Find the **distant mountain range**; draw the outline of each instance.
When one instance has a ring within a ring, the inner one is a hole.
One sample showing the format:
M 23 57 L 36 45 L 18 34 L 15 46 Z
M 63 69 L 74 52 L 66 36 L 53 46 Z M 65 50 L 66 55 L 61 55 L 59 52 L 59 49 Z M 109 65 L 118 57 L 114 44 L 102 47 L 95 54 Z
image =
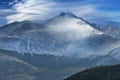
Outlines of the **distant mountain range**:
M 37 24 L 30 21 L 16 22 L 6 25 L 0 28 L 0 49 L 8 50 L 17 51 L 20 53 L 29 53 L 34 54 L 32 53 L 43 54 L 47 54 L 61 56 L 66 56 L 82 58 L 86 57 L 95 56 L 99 56 L 108 54 L 112 49 L 120 47 L 120 39 L 119 35 L 120 33 L 120 29 L 115 27 L 110 26 L 100 29 L 94 26 L 88 22 L 81 18 L 80 18 L 69 12 L 65 13 L 62 13 L 59 15 L 47 21 L 42 24 Z
M 94 24 L 92 24 L 85 20 L 69 12 L 64 12 L 59 15 L 52 18 L 52 19 L 48 20 L 41 24 L 34 23 L 30 21 L 16 22 L 0 27 L 0 63 L 0 80 L 40 80 L 38 79 L 47 80 L 60 80 L 65 78 L 84 69 L 96 66 L 105 65 L 116 64 L 120 64 L 120 58 L 119 60 L 120 52 L 120 29 L 117 27 L 111 26 L 103 27 L 99 27 Z
M 117 59 L 115 59 L 111 56 L 100 56 L 96 58 L 86 58 L 82 59 L 74 58 L 64 56 L 58 57 L 60 56 L 48 55 L 43 54 L 45 55 L 33 54 L 31 57 L 31 54 L 26 54 L 22 55 L 14 51 L 0 50 L 0 80 L 41 80 L 39 79 L 46 80 L 63 80 L 63 79 L 68 77 L 78 72 L 91 67 L 103 65 L 115 64 L 119 64 L 119 60 Z

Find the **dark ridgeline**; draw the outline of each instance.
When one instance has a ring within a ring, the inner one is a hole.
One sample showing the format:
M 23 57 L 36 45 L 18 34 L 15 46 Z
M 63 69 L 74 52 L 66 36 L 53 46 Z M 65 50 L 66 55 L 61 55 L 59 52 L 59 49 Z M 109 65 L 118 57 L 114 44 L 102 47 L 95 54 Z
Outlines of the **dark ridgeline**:
M 110 66 L 105 66 L 97 67 L 89 69 L 86 70 L 76 74 L 64 80 L 120 80 L 120 65 L 112 65 Z

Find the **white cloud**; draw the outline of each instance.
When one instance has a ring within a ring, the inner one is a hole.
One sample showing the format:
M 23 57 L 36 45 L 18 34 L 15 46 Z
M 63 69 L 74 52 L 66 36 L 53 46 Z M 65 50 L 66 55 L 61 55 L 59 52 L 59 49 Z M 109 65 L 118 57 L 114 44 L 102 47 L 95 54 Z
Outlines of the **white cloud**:
M 93 14 L 97 11 L 97 7 L 99 6 L 93 5 L 85 5 L 81 6 L 78 6 L 72 10 L 74 11 L 72 12 L 75 12 L 75 14 L 81 17 L 87 17 Z
M 103 9 L 101 9 L 105 6 L 102 4 L 97 4 L 99 3 L 94 4 L 88 1 L 68 3 L 68 2 L 66 3 L 62 2 L 58 2 L 54 0 L 22 0 L 22 1 L 18 3 L 18 1 L 16 0 L 13 2 L 16 3 L 13 7 L 11 11 L 15 12 L 13 13 L 15 14 L 9 15 L 5 18 L 9 21 L 7 22 L 10 23 L 16 21 L 30 20 L 35 21 L 44 20 L 52 17 L 56 15 L 54 14 L 59 14 L 61 12 L 65 11 L 72 12 L 78 16 L 86 19 L 97 18 L 105 18 L 111 20 L 117 21 L 119 19 L 117 18 L 116 20 L 116 17 L 120 17 L 120 16 L 119 16 L 120 12 L 116 11 L 117 12 L 113 11 L 106 11 Z
M 14 10 L 10 9 L 0 9 L 0 27 L 6 24 L 7 23 L 6 16 L 9 16 L 13 14 L 17 14 L 16 13 Z
M 46 17 L 48 17 L 48 15 L 50 15 L 53 11 L 54 7 L 56 4 L 57 3 L 51 0 L 23 0 L 23 1 L 19 3 L 14 5 L 13 8 L 15 11 L 16 9 L 17 14 L 14 14 L 7 17 L 8 23 L 16 21 L 31 20 L 35 20 L 39 19 L 39 21 L 42 17 L 42 19 Z
M 87 17 L 92 14 L 96 12 L 97 10 L 97 8 L 98 6 L 91 4 L 90 5 L 82 4 L 78 3 L 80 2 L 76 3 L 70 3 L 56 2 L 52 0 L 23 0 L 23 1 L 13 6 L 13 9 L 16 10 L 17 14 L 14 14 L 7 17 L 8 23 L 16 21 L 31 20 L 35 21 L 37 20 L 41 20 L 45 19 L 49 17 L 49 18 L 53 16 L 56 16 L 54 15 L 53 14 L 59 14 L 59 12 L 68 11 L 68 12 L 72 12 L 79 16 L 85 18 L 83 17 Z M 52 14 L 52 16 L 50 15 Z
M 111 21 L 120 22 L 120 17 L 119 19 L 120 15 L 120 11 L 118 11 L 104 10 L 105 9 L 101 6 L 105 6 L 101 4 L 96 4 L 98 5 L 94 4 L 96 5 L 92 4 L 88 4 L 90 5 L 76 6 L 77 7 L 73 9 L 73 12 L 77 15 L 87 20 L 98 19 L 98 20 L 101 19 L 105 20 L 108 21 L 106 20 Z
M 13 12 L 15 11 L 11 9 L 0 9 L 0 17 L 5 17 L 12 14 L 15 14 L 17 12 Z

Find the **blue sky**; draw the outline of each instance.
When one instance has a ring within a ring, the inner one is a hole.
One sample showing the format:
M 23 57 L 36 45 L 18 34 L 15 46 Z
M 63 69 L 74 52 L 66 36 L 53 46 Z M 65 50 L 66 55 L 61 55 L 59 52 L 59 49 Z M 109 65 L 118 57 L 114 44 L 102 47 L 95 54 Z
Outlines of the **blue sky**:
M 78 16 L 83 18 L 87 20 L 100 20 L 109 21 L 120 22 L 120 0 L 0 0 L 0 25 L 4 25 L 8 23 L 10 23 L 16 21 L 22 21 L 26 20 L 37 21 L 45 20 L 51 18 L 56 15 L 57 15 L 61 12 L 72 12 Z

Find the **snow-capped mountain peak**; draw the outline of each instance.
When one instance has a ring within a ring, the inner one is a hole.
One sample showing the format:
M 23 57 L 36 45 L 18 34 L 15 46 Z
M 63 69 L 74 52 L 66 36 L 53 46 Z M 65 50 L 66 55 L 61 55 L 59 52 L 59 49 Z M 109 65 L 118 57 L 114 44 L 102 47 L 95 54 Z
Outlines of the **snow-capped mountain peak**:
M 75 57 L 73 56 L 80 57 L 88 57 L 92 55 L 104 55 L 114 47 L 113 44 L 114 44 L 118 41 L 116 39 L 110 36 L 103 33 L 103 32 L 96 29 L 83 19 L 78 17 L 71 13 L 67 13 L 62 13 L 59 15 L 49 20 L 44 23 L 39 25 L 40 24 L 35 25 L 37 24 L 28 21 L 20 22 L 14 24 L 10 24 L 4 27 L 5 28 L 0 28 L 0 31 L 5 33 L 5 35 L 10 35 L 11 33 L 11 36 L 17 35 L 19 37 L 17 38 L 5 37 L 1 37 L 0 40 L 0 49 L 10 50 L 17 51 L 20 53 L 32 53 L 45 54 L 49 54 L 59 56 L 63 55 L 66 56 L 70 56 Z M 4 32 L 8 30 L 10 32 L 8 33 L 7 31 L 7 34 Z
M 80 18 L 69 12 L 65 13 L 62 13 L 59 15 L 50 20 L 45 23 L 45 27 L 47 27 L 47 31 L 48 30 L 52 32 L 55 32 L 56 34 L 56 32 L 60 34 L 61 33 L 66 33 L 63 35 L 67 35 L 65 36 L 69 38 L 72 39 L 70 38 L 78 39 L 88 37 L 92 35 L 104 34 L 102 33 L 104 32 L 101 32 L 95 29 L 81 18 Z

